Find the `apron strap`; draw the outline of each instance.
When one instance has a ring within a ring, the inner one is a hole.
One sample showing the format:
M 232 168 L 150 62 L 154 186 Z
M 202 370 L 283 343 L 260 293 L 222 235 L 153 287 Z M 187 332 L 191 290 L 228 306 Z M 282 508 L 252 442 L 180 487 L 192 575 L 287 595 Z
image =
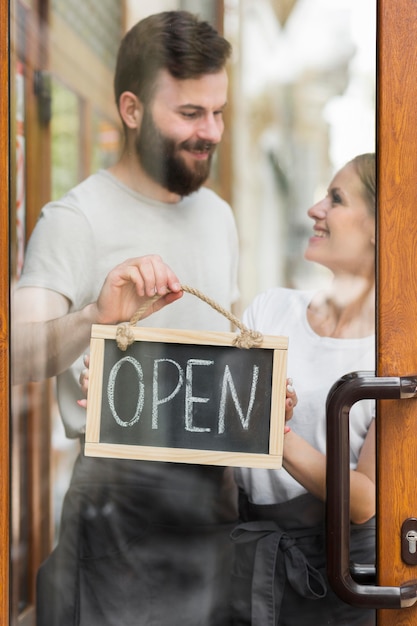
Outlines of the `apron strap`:
M 231 533 L 232 540 L 237 543 L 257 542 L 252 581 L 252 609 L 251 622 L 252 626 L 275 626 L 279 616 L 286 580 L 300 596 L 311 599 L 321 599 L 327 594 L 327 587 L 322 574 L 310 564 L 305 556 L 297 546 L 295 540 L 279 527 L 276 523 L 269 521 L 254 521 L 240 524 Z

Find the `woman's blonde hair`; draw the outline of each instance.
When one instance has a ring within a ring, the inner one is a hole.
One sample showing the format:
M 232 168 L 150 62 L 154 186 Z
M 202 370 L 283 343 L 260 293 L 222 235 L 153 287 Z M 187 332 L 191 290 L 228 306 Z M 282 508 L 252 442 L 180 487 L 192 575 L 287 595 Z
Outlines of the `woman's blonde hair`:
M 367 153 L 356 156 L 349 162 L 354 166 L 363 186 L 363 195 L 369 210 L 372 215 L 375 215 L 376 209 L 376 166 L 375 153 Z

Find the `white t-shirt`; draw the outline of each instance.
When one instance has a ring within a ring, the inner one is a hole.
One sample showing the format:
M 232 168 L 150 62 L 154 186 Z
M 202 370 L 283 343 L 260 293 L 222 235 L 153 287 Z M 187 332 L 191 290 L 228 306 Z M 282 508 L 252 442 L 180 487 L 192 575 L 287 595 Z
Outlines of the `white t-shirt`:
M 244 314 L 243 321 L 249 327 L 265 334 L 287 336 L 289 340 L 287 375 L 293 379 L 298 401 L 290 424 L 293 431 L 298 433 L 320 452 L 326 453 L 326 415 L 325 408 L 327 395 L 332 385 L 342 376 L 355 371 L 375 371 L 375 336 L 355 339 L 342 339 L 318 336 L 312 329 L 307 320 L 307 309 L 313 293 L 276 287 L 258 296 Z M 307 492 L 304 488 L 283 469 L 271 470 L 239 468 L 236 472 L 236 478 L 239 485 L 243 487 L 251 501 L 257 504 L 268 504 L 284 502 Z M 362 445 L 374 415 L 374 400 L 365 400 L 357 403 L 352 407 L 350 415 L 350 454 L 351 468 L 355 469 Z
M 149 199 L 127 187 L 107 171 L 102 170 L 88 178 L 58 201 L 50 203 L 43 208 L 27 249 L 23 273 L 17 287 L 40 287 L 58 292 L 69 299 L 71 311 L 76 311 L 96 300 L 108 271 L 128 258 L 158 253 L 177 275 L 181 282 L 199 290 L 228 310 L 237 298 L 238 238 L 234 219 L 230 206 L 212 191 L 204 187 L 176 203 L 168 204 Z M 144 320 L 139 325 L 166 328 L 224 331 L 230 330 L 230 323 L 225 317 L 195 296 L 185 293 L 183 298 Z M 82 366 L 82 354 L 72 368 L 58 377 L 58 400 L 67 435 L 74 438 L 85 430 L 85 411 L 76 405 L 76 399 L 81 397 L 79 377 Z

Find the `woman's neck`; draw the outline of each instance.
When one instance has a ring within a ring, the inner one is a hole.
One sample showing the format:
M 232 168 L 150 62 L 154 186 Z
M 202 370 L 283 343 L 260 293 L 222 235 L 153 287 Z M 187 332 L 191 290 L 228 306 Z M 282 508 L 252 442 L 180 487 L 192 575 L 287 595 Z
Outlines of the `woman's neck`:
M 312 328 L 318 335 L 339 338 L 358 338 L 375 334 L 375 284 L 373 279 L 369 280 L 362 277 L 342 276 L 344 277 L 335 277 L 329 290 L 319 292 L 313 298 L 308 308 L 307 319 Z

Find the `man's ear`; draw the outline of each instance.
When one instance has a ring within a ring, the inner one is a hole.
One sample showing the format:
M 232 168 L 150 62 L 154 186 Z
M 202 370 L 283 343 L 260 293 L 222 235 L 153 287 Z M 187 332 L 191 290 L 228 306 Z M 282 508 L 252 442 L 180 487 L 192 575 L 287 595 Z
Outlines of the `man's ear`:
M 130 129 L 136 129 L 140 127 L 143 111 L 143 105 L 137 96 L 131 92 L 127 91 L 122 93 L 119 99 L 119 113 L 125 125 Z

